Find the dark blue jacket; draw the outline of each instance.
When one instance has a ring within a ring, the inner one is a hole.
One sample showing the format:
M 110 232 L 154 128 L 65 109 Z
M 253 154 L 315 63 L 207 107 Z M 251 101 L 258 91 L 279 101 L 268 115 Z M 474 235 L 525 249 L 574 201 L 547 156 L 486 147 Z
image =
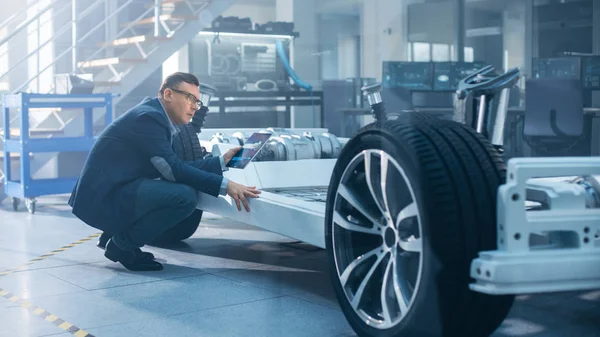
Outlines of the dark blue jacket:
M 221 161 L 219 157 L 189 162 L 182 162 L 173 150 L 171 141 L 174 128 L 157 97 L 143 101 L 113 121 L 100 135 L 90 151 L 69 201 L 73 214 L 90 226 L 112 233 L 129 226 L 133 221 L 137 190 L 142 180 L 160 178 L 188 185 L 200 191 L 218 197 L 223 182 Z

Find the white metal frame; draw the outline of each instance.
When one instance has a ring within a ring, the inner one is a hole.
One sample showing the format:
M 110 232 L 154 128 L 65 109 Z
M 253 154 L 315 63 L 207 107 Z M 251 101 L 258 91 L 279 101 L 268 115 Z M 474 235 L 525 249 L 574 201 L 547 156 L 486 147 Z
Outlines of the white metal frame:
M 236 182 L 249 186 L 255 186 L 262 191 L 259 198 L 249 200 L 250 212 L 238 211 L 235 201 L 230 196 L 221 196 L 216 198 L 200 192 L 197 208 L 209 212 L 280 234 L 325 249 L 324 225 L 325 203 L 305 201 L 275 193 L 275 189 L 289 189 L 327 188 L 337 159 L 309 159 L 307 160 L 264 162 L 251 162 L 245 169 L 237 169 L 231 168 L 222 175 Z M 222 143 L 218 144 L 209 142 L 210 137 L 216 132 L 231 134 L 235 132 L 241 132 L 247 136 L 260 129 L 238 129 L 234 130 L 212 129 L 204 129 L 199 136 L 202 146 L 215 155 L 220 155 L 236 145 Z M 326 132 L 326 129 L 288 129 L 300 134 L 305 131 L 320 132 Z
M 228 196 L 213 197 L 199 192 L 198 208 L 216 214 L 311 244 L 321 248 L 325 248 L 324 225 L 325 203 L 305 201 L 268 191 L 269 189 L 278 188 L 328 187 L 329 177 L 335 164 L 336 159 L 316 159 L 284 162 L 259 162 L 251 163 L 244 169 L 231 169 L 223 174 L 234 181 L 245 185 L 256 186 L 261 192 L 260 197 L 256 199 L 249 199 L 250 212 L 246 212 L 242 205 L 242 210 L 238 211 L 234 200 Z M 292 184 L 285 184 L 285 180 L 295 182 Z
M 600 158 L 580 157 L 564 158 L 520 158 L 508 160 L 507 182 L 499 188 L 497 195 L 497 229 L 498 235 L 497 250 L 481 252 L 471 265 L 471 275 L 476 281 L 470 285 L 472 290 L 489 294 L 521 294 L 577 290 L 600 289 L 600 239 L 596 238 L 600 231 L 600 208 L 587 208 L 584 186 L 568 182 L 573 176 L 589 176 L 600 175 Z M 325 203 L 303 201 L 275 193 L 273 189 L 327 187 L 337 159 L 316 159 L 309 160 L 266 162 L 252 162 L 244 169 L 231 169 L 223 174 L 236 182 L 256 187 L 262 191 L 260 198 L 250 200 L 251 212 L 238 211 L 234 201 L 228 196 L 214 197 L 201 193 L 197 208 L 305 242 L 325 249 L 324 215 Z M 241 132 L 247 135 L 258 130 L 251 129 L 227 130 L 204 130 L 200 136 L 202 145 L 217 156 L 235 145 L 209 143 L 210 136 L 216 132 L 227 134 Z M 549 209 L 531 211 L 526 208 L 527 199 L 536 194 L 541 195 L 547 200 Z M 535 243 L 540 238 L 553 241 L 544 245 Z M 327 131 L 322 129 L 311 129 L 314 133 Z M 290 129 L 298 134 L 306 130 Z
M 568 176 L 592 176 L 600 174 L 600 158 L 588 157 L 579 157 L 559 158 L 521 158 L 508 160 L 507 183 L 499 188 L 497 198 L 497 215 L 498 249 L 494 251 L 481 252 L 471 265 L 471 276 L 477 281 L 470 286 L 472 290 L 490 294 L 518 294 L 595 289 L 600 287 L 600 242 L 595 237 L 600 230 L 600 208 L 586 208 L 585 191 L 583 187 L 566 181 Z M 525 207 L 525 197 L 535 191 L 544 194 L 549 202 L 549 209 L 532 211 L 527 211 Z M 547 245 L 536 247 L 533 243 L 535 237 L 547 232 L 555 232 L 549 235 L 553 242 Z M 548 177 L 565 177 L 552 179 L 542 179 Z

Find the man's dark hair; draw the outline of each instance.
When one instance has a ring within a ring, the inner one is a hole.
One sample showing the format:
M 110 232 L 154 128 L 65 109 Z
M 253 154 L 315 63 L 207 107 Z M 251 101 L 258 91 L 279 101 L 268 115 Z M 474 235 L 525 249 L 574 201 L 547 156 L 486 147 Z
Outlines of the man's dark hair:
M 194 75 L 189 73 L 180 72 L 176 72 L 166 77 L 162 83 L 159 91 L 161 96 L 164 94 L 165 89 L 170 88 L 176 88 L 179 84 L 184 82 L 200 86 L 198 78 Z

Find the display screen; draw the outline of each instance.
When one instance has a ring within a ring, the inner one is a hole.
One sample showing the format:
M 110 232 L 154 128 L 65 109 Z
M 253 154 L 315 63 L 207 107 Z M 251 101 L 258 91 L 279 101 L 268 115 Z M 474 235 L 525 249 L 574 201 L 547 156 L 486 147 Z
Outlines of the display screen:
M 580 79 L 581 69 L 581 60 L 577 57 L 563 57 L 559 58 L 537 59 L 533 59 L 533 78 L 567 78 Z
M 481 62 L 457 62 L 453 65 L 454 67 L 453 71 L 455 78 L 455 88 L 460 81 L 477 71 L 485 67 L 485 64 Z
M 453 62 L 439 62 L 434 64 L 434 90 L 450 90 L 455 89 L 452 84 L 456 81 L 454 80 L 453 67 Z
M 433 90 L 433 63 L 429 62 L 397 62 L 387 61 L 383 63 L 383 87 L 388 88 L 404 88 L 418 90 Z
M 228 162 L 227 167 L 233 168 L 237 168 L 241 169 L 245 168 L 248 164 L 258 153 L 265 144 L 267 140 L 272 136 L 268 133 L 253 133 L 244 144 L 241 150 Z
M 485 66 L 485 64 L 481 62 L 436 62 L 434 65 L 434 90 L 456 90 L 460 81 Z
M 583 74 L 583 86 L 585 89 L 600 90 L 600 56 L 596 56 L 592 57 L 588 57 L 584 59 Z

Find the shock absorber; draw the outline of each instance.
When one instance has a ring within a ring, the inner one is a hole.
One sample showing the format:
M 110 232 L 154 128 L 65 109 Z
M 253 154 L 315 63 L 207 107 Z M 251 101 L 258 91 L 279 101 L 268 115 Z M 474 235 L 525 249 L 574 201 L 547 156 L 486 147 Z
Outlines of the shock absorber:
M 386 113 L 383 101 L 381 95 L 381 89 L 382 87 L 381 83 L 375 83 L 361 88 L 363 95 L 365 95 L 371 108 L 373 116 L 376 121 L 382 121 L 387 119 Z
M 496 149 L 503 154 L 504 136 L 504 130 L 508 107 L 509 97 L 510 91 L 520 78 L 520 72 L 518 68 L 511 69 L 500 75 L 496 75 L 495 71 L 493 66 L 486 66 L 466 77 L 459 82 L 456 94 L 453 120 L 471 127 L 481 134 L 488 138 Z

